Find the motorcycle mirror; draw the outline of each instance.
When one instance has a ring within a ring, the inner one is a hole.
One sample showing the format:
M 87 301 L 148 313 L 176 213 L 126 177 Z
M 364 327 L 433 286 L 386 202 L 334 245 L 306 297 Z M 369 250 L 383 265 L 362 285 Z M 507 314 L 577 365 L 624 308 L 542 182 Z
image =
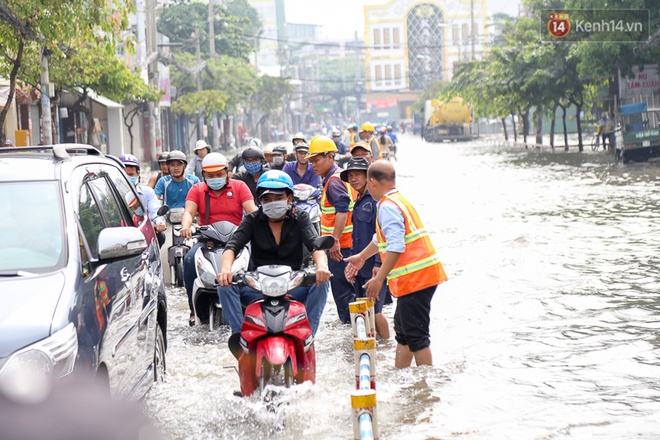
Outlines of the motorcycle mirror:
M 169 209 L 168 205 L 163 204 L 158 210 L 157 213 L 158 216 L 162 216 L 166 214 L 169 210 Z
M 335 240 L 333 236 L 328 235 L 326 236 L 322 236 L 315 239 L 314 244 L 314 249 L 317 250 L 328 250 L 332 248 L 334 246 Z

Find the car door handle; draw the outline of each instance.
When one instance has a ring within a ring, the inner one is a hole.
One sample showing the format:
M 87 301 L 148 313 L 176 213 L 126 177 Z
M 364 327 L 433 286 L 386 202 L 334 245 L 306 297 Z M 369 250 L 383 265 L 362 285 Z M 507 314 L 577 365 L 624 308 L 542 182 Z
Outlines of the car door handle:
M 122 282 L 126 282 L 129 280 L 130 276 L 130 275 L 125 266 L 121 271 L 121 280 Z

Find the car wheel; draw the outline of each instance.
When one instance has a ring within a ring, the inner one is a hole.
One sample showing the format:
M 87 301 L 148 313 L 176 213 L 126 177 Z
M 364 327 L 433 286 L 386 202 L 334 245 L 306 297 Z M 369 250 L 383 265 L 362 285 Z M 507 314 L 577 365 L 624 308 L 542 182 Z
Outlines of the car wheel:
M 154 373 L 154 382 L 160 382 L 164 381 L 165 376 L 166 372 L 166 357 L 165 341 L 163 332 L 159 324 L 157 324 L 156 329 L 154 355 L 153 361 Z

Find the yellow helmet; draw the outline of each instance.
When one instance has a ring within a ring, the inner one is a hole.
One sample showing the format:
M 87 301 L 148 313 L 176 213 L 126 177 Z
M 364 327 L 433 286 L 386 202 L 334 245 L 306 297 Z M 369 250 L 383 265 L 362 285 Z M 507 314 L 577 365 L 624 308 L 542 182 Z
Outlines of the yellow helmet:
M 367 131 L 370 132 L 374 132 L 375 130 L 375 129 L 374 125 L 370 122 L 364 122 L 361 127 L 361 131 L 363 132 Z
M 309 151 L 307 157 L 312 157 L 319 154 L 324 154 L 330 152 L 337 152 L 338 150 L 334 141 L 328 137 L 322 135 L 318 135 L 313 138 L 310 142 L 309 147 Z

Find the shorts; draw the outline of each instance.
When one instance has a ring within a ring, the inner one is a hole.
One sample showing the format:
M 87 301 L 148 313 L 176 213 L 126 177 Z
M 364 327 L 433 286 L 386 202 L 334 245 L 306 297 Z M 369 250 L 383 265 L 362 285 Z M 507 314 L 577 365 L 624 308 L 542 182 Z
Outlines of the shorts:
M 366 289 L 363 288 L 363 285 L 370 280 L 358 275 L 355 278 L 355 290 L 356 298 L 362 298 L 366 297 Z M 386 295 L 387 291 L 387 283 L 383 283 L 383 286 L 379 294 L 379 298 L 374 304 L 374 309 L 375 313 L 382 313 L 382 310 Z
M 436 285 L 397 298 L 397 303 L 394 318 L 395 339 L 399 344 L 408 346 L 410 352 L 415 352 L 430 346 L 430 318 L 431 302 L 437 286 Z

